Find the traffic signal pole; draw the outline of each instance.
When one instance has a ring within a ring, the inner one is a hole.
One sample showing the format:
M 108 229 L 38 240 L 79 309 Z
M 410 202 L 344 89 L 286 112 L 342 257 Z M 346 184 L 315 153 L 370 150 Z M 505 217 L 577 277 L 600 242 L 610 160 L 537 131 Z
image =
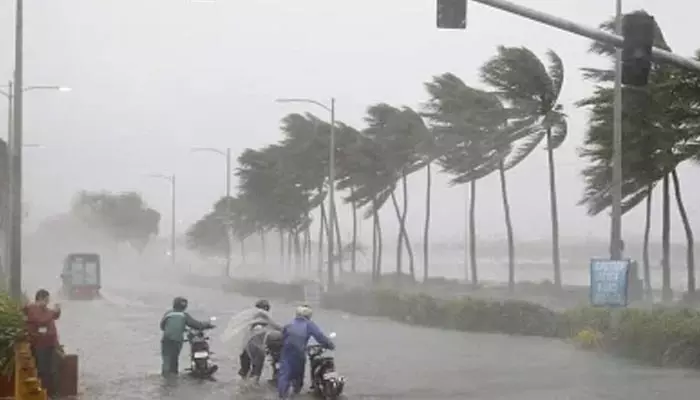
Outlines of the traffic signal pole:
M 482 4 L 541 23 L 556 28 L 594 40 L 606 43 L 620 48 L 623 44 L 623 40 L 622 36 L 606 32 L 599 29 L 592 28 L 558 17 L 545 13 L 504 0 L 468 0 Z M 652 48 L 652 56 L 654 60 L 671 64 L 675 66 L 700 72 L 700 62 L 695 60 L 678 55 L 672 52 L 657 48 Z

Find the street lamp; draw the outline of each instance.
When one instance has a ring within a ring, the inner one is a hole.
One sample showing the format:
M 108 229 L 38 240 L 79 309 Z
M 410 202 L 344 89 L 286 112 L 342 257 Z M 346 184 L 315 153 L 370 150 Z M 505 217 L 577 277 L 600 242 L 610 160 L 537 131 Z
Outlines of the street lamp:
M 329 156 L 329 202 L 328 235 L 328 287 L 334 286 L 333 250 L 334 246 L 334 227 L 335 205 L 334 191 L 335 171 L 335 98 L 330 98 L 330 106 L 312 99 L 304 98 L 278 98 L 275 102 L 282 103 L 307 103 L 316 105 L 324 109 L 330 113 L 330 133 Z
M 171 261 L 173 265 L 175 265 L 176 257 L 176 192 L 176 178 L 175 174 L 170 175 L 156 174 L 148 174 L 147 177 L 165 180 L 169 182 L 171 186 L 171 220 L 172 218 L 171 227 Z
M 622 63 L 622 50 L 618 47 L 616 51 L 614 95 L 613 129 L 612 190 L 611 231 L 610 255 L 612 260 L 620 260 L 622 256 L 622 145 Z M 622 0 L 616 0 L 616 34 L 622 35 Z
M 226 207 L 226 213 L 227 215 L 225 221 L 226 231 L 228 243 L 226 259 L 226 266 L 227 276 L 230 276 L 231 268 L 232 236 L 232 232 L 231 221 L 232 213 L 230 208 L 231 204 L 230 198 L 231 196 L 231 149 L 229 148 L 222 150 L 215 148 L 208 148 L 198 147 L 191 150 L 194 152 L 208 152 L 217 154 L 223 156 L 225 159 L 225 185 Z
M 13 81 L 9 80 L 7 85 L 0 86 L 0 94 L 8 99 L 8 137 L 8 145 L 12 147 L 11 142 L 12 144 L 13 111 L 14 89 Z M 22 92 L 26 92 L 34 90 L 49 90 L 63 92 L 69 92 L 73 89 L 67 87 L 52 85 L 34 85 L 22 88 Z M 38 147 L 36 146 L 31 146 L 23 145 L 23 147 Z
M 22 1 L 18 0 L 16 16 L 17 20 L 15 80 L 20 83 L 16 85 L 22 89 L 17 91 L 12 80 L 8 81 L 8 85 L 0 89 L 0 93 L 8 99 L 8 127 L 7 148 L 9 171 L 9 195 L 7 213 L 9 228 L 6 241 L 7 249 L 5 264 L 9 263 L 10 279 L 10 293 L 13 298 L 19 300 L 21 296 L 22 229 L 21 225 L 23 217 L 22 206 L 22 147 L 39 147 L 35 145 L 24 146 L 23 141 L 22 117 L 23 93 L 32 90 L 47 90 L 70 91 L 69 88 L 58 86 L 39 85 L 24 87 L 22 81 Z

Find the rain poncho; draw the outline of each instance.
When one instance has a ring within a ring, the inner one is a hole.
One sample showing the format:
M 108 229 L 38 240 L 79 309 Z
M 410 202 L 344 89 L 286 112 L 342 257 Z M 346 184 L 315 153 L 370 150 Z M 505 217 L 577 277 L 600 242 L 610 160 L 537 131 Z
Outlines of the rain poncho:
M 291 385 L 294 383 L 295 391 L 300 391 L 303 384 L 304 373 L 306 361 L 306 347 L 309 339 L 313 337 L 320 345 L 332 350 L 335 346 L 332 341 L 325 336 L 317 325 L 309 319 L 302 317 L 297 317 L 289 324 L 284 327 L 283 332 L 283 344 L 280 362 L 280 373 L 278 381 L 278 390 L 280 398 L 286 399 Z
M 223 338 L 226 341 L 242 332 L 242 348 L 240 356 L 240 366 L 239 375 L 245 379 L 249 376 L 260 377 L 265 359 L 265 345 L 266 337 L 269 332 L 274 330 L 281 331 L 283 327 L 273 321 L 268 312 L 262 309 L 256 308 L 252 308 L 239 314 L 231 320 Z

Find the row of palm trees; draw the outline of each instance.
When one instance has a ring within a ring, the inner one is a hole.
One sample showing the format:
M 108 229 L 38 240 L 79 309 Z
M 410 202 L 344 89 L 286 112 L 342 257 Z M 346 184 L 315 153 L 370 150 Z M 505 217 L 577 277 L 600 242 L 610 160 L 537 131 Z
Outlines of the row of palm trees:
M 488 90 L 470 87 L 453 74 L 448 73 L 433 77 L 425 86 L 429 99 L 419 109 L 382 103 L 368 106 L 364 129 L 357 129 L 341 122 L 336 123 L 336 188 L 346 194 L 343 200 L 352 206 L 352 243 L 345 248 L 350 250 L 350 270 L 356 270 L 357 226 L 358 212 L 373 220 L 372 271 L 376 279 L 382 274 L 382 228 L 378 213 L 388 202 L 393 209 L 400 226 L 396 252 L 396 272 L 401 275 L 405 273 L 403 260 L 404 250 L 408 257 L 408 275 L 415 280 L 415 260 L 406 229 L 408 201 L 407 177 L 424 170 L 427 185 L 423 261 L 424 280 L 429 276 L 431 181 L 435 166 L 451 175 L 453 185 L 469 184 L 471 192 L 469 253 L 471 282 L 478 283 L 475 218 L 476 181 L 493 173 L 500 176 L 508 246 L 509 284 L 515 283 L 515 249 L 507 186 L 507 173 L 528 157 L 543 142 L 548 150 L 554 245 L 553 258 L 555 283 L 561 285 L 553 151 L 567 138 L 567 124 L 558 99 L 564 80 L 562 60 L 550 50 L 545 63 L 528 49 L 519 47 L 499 47 L 496 55 L 481 67 L 481 77 Z M 284 137 L 280 142 L 258 150 L 247 149 L 238 159 L 239 195 L 233 200 L 231 222 L 237 237 L 242 240 L 253 234 L 274 230 L 287 234 L 291 245 L 302 255 L 308 246 L 299 243 L 308 237 L 312 211 L 319 210 L 319 247 L 327 235 L 327 218 L 339 219 L 337 215 L 330 215 L 324 205 L 329 183 L 327 179 L 330 124 L 311 114 L 291 114 L 283 118 L 281 126 Z M 203 231 L 206 224 L 221 223 L 223 207 L 217 205 L 212 213 L 193 226 L 189 233 L 191 246 L 226 248 L 226 241 L 205 241 Z M 337 260 L 342 269 L 344 259 L 340 228 L 336 228 Z M 401 202 L 396 194 L 397 189 L 402 191 Z
M 658 183 L 662 184 L 662 277 L 663 299 L 668 300 L 672 299 L 670 267 L 670 189 L 673 182 L 675 199 L 685 232 L 686 242 L 687 291 L 694 294 L 696 287 L 694 261 L 694 236 L 681 194 L 680 181 L 677 171 L 678 165 L 689 160 L 700 161 L 700 77 L 697 73 L 661 64 L 653 64 L 649 84 L 645 89 L 623 88 L 623 152 L 622 156 L 623 174 L 623 213 L 627 212 L 646 201 L 646 218 L 642 260 L 647 293 L 651 292 L 649 246 L 651 224 L 652 194 Z M 588 129 L 581 155 L 589 161 L 583 172 L 586 190 L 581 203 L 588 207 L 589 214 L 597 215 L 611 205 L 611 190 L 612 122 L 614 69 L 610 69 L 584 69 L 585 77 L 596 85 L 594 95 L 580 101 L 577 105 L 590 109 Z M 613 60 L 615 52 L 613 47 L 600 43 L 594 43 L 590 51 Z M 671 50 L 661 30 L 657 25 L 654 46 L 664 49 Z M 613 22 L 609 21 L 601 25 L 604 30 L 613 31 Z
M 222 200 L 209 215 L 193 226 L 188 235 L 191 246 L 201 249 L 227 249 L 223 225 L 228 221 L 241 242 L 249 236 L 274 230 L 287 237 L 288 251 L 293 252 L 299 265 L 310 259 L 312 211 L 319 211 L 318 254 L 319 270 L 323 265 L 322 247 L 330 217 L 336 221 L 337 261 L 342 270 L 346 251 L 350 252 L 350 270 L 356 269 L 357 229 L 358 212 L 373 221 L 372 276 L 378 279 L 382 273 L 382 226 L 377 212 L 389 202 L 400 225 L 396 253 L 396 272 L 404 274 L 403 253 L 408 254 L 408 275 L 415 280 L 415 261 L 406 230 L 408 201 L 407 176 L 424 171 L 427 186 L 425 204 L 423 279 L 429 278 L 429 247 L 431 195 L 431 178 L 436 167 L 451 175 L 453 185 L 469 184 L 470 193 L 469 216 L 469 273 L 472 283 L 478 283 L 475 215 L 478 180 L 494 173 L 499 175 L 508 244 L 509 288 L 515 285 L 515 249 L 506 174 L 531 155 L 540 144 L 547 149 L 549 192 L 551 214 L 553 282 L 560 287 L 562 280 L 558 238 L 559 234 L 554 151 L 567 139 L 567 120 L 558 101 L 564 80 L 563 62 L 555 52 L 549 51 L 544 61 L 523 47 L 499 47 L 496 55 L 480 68 L 482 88 L 469 86 L 451 72 L 434 77 L 424 85 L 429 98 L 417 109 L 380 103 L 368 107 L 362 130 L 337 122 L 336 182 L 327 181 L 330 124 L 311 114 L 291 114 L 282 119 L 282 141 L 258 150 L 247 149 L 238 159 L 239 196 Z M 661 181 L 664 195 L 662 240 L 664 244 L 664 295 L 670 294 L 669 243 L 669 190 L 671 180 L 688 241 L 688 292 L 695 290 L 692 230 L 683 206 L 676 167 L 683 161 L 698 157 L 700 79 L 696 74 L 663 65 L 654 65 L 648 89 L 625 89 L 623 111 L 624 134 L 623 175 L 624 213 L 647 200 L 647 220 L 643 259 L 645 279 L 650 289 L 648 249 L 652 190 Z M 590 120 L 581 154 L 589 163 L 583 172 L 586 188 L 582 201 L 594 215 L 610 207 L 614 70 L 585 69 L 585 77 L 595 84 L 594 94 L 577 105 L 590 109 Z M 329 183 L 345 194 L 343 200 L 352 207 L 352 243 L 343 248 L 337 214 L 330 216 L 324 205 Z M 594 43 L 590 51 L 612 58 L 615 50 L 601 43 Z M 225 200 L 232 201 L 233 215 L 223 216 Z M 657 46 L 668 47 L 658 29 Z M 395 191 L 403 192 L 400 203 Z M 601 26 L 609 30 L 613 25 L 606 23 Z

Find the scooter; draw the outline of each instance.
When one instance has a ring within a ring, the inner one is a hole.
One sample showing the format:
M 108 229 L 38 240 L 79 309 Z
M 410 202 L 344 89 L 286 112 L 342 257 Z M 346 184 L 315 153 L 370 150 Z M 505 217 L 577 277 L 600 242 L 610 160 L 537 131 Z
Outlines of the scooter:
M 322 346 L 317 344 L 307 346 L 307 352 L 310 362 L 314 391 L 315 395 L 326 400 L 334 400 L 339 398 L 343 391 L 346 381 L 345 377 L 338 374 L 335 367 L 334 357 L 328 354 L 326 349 Z M 331 339 L 336 337 L 336 333 L 333 332 L 328 335 Z
M 215 381 L 213 376 L 219 367 L 211 362 L 211 355 L 214 353 L 210 351 L 209 338 L 205 333 L 205 330 L 192 329 L 188 329 L 186 333 L 187 340 L 190 344 L 190 367 L 186 369 L 192 377 L 198 379 Z M 211 316 L 210 321 L 212 325 L 216 318 Z

